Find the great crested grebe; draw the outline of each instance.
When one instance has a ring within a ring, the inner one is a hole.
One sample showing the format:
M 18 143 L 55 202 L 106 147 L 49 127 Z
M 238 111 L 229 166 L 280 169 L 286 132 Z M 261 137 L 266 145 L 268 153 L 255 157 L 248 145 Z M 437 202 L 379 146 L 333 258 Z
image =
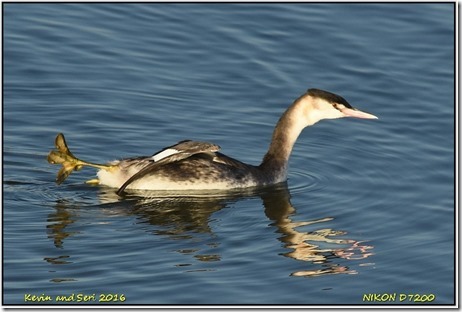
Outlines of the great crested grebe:
M 56 183 L 61 184 L 73 170 L 78 170 L 85 166 L 90 166 L 100 169 L 97 174 L 98 178 L 86 182 L 118 188 L 117 194 L 122 194 L 125 189 L 166 190 L 199 190 L 232 189 L 270 185 L 286 181 L 289 157 L 296 139 L 304 128 L 312 125 L 323 119 L 333 119 L 345 117 L 352 117 L 368 119 L 378 119 L 374 115 L 360 111 L 354 108 L 343 98 L 335 94 L 317 89 L 309 89 L 306 93 L 299 97 L 283 114 L 276 125 L 269 148 L 260 165 L 256 166 L 246 164 L 218 152 L 220 147 L 212 143 L 186 140 L 165 148 L 151 156 L 134 157 L 113 161 L 107 164 L 95 164 L 83 161 L 75 157 L 68 148 L 63 135 L 59 133 L 55 141 L 57 149 L 49 152 L 48 159 L 49 164 L 63 164 L 56 178 Z

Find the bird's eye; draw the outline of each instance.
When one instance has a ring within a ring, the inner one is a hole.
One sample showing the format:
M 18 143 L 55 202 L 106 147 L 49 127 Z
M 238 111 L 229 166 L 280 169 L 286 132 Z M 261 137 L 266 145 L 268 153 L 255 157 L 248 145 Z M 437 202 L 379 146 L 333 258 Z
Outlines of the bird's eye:
M 333 103 L 333 107 L 338 110 L 340 111 L 345 108 L 345 106 L 341 104 L 335 103 Z

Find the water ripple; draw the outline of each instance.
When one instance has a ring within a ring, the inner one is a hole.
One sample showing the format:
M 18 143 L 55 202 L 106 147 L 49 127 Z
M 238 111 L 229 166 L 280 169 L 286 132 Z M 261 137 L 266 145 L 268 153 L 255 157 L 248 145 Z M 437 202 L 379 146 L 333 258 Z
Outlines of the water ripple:
M 288 182 L 290 188 L 291 194 L 297 194 L 309 192 L 314 192 L 319 191 L 323 189 L 327 186 L 329 180 L 327 175 L 320 174 L 316 172 L 312 172 L 295 169 L 290 171 Z

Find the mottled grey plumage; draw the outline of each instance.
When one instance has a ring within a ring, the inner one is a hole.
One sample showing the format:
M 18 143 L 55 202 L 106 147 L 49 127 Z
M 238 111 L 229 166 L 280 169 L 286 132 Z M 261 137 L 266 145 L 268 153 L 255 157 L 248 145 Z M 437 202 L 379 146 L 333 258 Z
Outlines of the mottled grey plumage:
M 166 148 L 153 155 L 153 162 L 149 164 L 132 176 L 118 189 L 117 194 L 121 195 L 128 186 L 135 181 L 144 177 L 145 176 L 154 172 L 164 165 L 182 160 L 196 154 L 201 154 L 206 157 L 212 159 L 216 156 L 216 152 L 221 149 L 218 145 L 211 143 L 198 141 L 184 140 Z M 165 157 L 163 157 L 156 161 L 154 160 L 156 156 L 161 154 L 166 151 L 172 151 L 173 154 L 169 154 Z

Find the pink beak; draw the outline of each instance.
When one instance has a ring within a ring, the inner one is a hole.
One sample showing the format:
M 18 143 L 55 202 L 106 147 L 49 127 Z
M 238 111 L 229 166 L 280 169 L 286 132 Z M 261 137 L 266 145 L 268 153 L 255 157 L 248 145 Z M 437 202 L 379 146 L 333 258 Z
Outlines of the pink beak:
M 365 112 L 360 111 L 356 109 L 348 108 L 344 108 L 340 111 L 346 116 L 344 117 L 352 117 L 366 119 L 379 119 L 376 116 Z

